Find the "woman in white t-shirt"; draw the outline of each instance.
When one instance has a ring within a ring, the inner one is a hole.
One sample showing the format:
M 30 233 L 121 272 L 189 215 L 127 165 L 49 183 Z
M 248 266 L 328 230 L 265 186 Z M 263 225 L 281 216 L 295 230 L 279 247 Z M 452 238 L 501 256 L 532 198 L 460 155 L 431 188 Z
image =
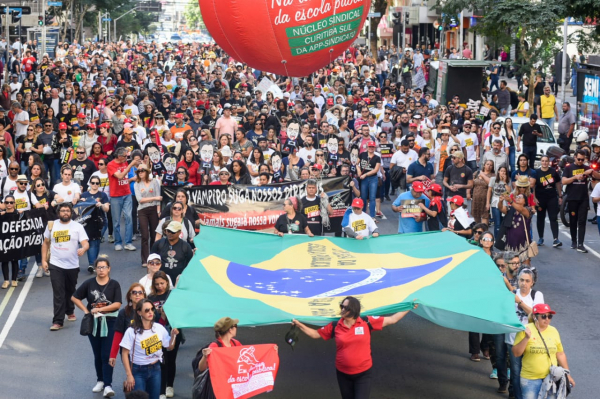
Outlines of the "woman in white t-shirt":
M 64 199 L 65 202 L 70 202 L 74 205 L 79 201 L 81 193 L 81 187 L 76 183 L 71 181 L 72 177 L 72 171 L 71 166 L 67 164 L 61 168 L 61 174 L 62 182 L 55 185 L 53 189 L 54 192 Z
M 133 326 L 127 329 L 121 341 L 122 359 L 127 376 L 124 387 L 126 391 L 141 390 L 148 393 L 150 399 L 159 399 L 161 384 L 161 363 L 163 355 L 163 349 L 172 350 L 175 344 L 176 337 L 179 333 L 178 329 L 173 328 L 171 336 L 163 326 L 155 321 L 156 317 L 154 304 L 148 299 L 143 299 L 137 303 Z

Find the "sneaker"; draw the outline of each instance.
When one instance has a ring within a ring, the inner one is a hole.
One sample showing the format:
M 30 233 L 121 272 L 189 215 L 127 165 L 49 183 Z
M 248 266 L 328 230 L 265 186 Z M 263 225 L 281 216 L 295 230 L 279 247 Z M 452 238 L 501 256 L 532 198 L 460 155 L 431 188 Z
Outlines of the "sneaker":
M 6 281 L 3 282 L 1 287 L 2 289 L 6 289 L 10 286 L 10 282 L 6 280 Z
M 584 253 L 588 253 L 588 251 L 583 245 L 579 245 L 577 248 L 577 252 Z
M 50 277 L 50 271 L 48 270 L 49 271 L 45 271 L 43 272 L 44 276 L 49 277 Z
M 507 377 L 510 381 L 510 368 L 508 368 L 507 371 Z
M 115 251 L 121 251 L 123 250 L 123 246 L 121 245 L 116 245 L 115 247 Z
M 391 199 L 389 195 L 387 195 L 386 197 L 385 195 L 385 200 L 388 201 L 392 202 L 391 201 Z
M 105 237 L 104 236 L 100 238 L 102 239 L 100 240 L 102 244 L 103 243 L 105 242 Z
M 159 399 L 165 399 L 168 397 L 166 395 L 162 394 L 159 396 Z
M 92 392 L 97 393 L 102 392 L 102 391 L 104 388 L 104 383 L 102 381 L 98 381 L 94 387 L 93 386 Z
M 538 247 L 539 246 L 543 246 L 544 244 L 544 240 L 543 238 L 539 238 L 537 242 Z
M 486 350 L 482 351 L 482 357 L 487 360 L 490 360 L 489 350 Z
M 115 393 L 111 386 L 106 386 L 104 389 L 103 396 L 109 398 L 107 397 L 112 397 L 116 394 Z
M 40 266 L 39 265 L 35 275 L 36 278 L 40 278 L 43 277 L 43 273 L 44 271 L 42 267 Z
M 24 281 L 26 279 L 25 272 L 23 270 L 19 270 L 18 272 L 17 281 Z
M 70 314 L 72 315 L 67 315 L 67 320 L 71 322 L 75 322 L 77 319 L 75 315 L 76 314 Z
M 377 212 L 376 215 L 377 217 L 382 218 L 384 216 L 382 212 Z
M 137 236 L 135 233 L 132 237 L 132 241 L 136 241 L 137 240 Z
M 174 397 L 174 391 L 173 387 L 166 387 L 166 397 L 168 398 L 170 398 Z
M 89 265 L 87 269 L 89 273 L 94 273 L 95 270 L 94 269 L 93 265 Z
M 134 251 L 136 250 L 136 247 L 131 244 L 126 244 L 124 247 L 125 250 Z
M 492 372 L 489 377 L 491 378 L 489 379 L 498 379 L 497 373 L 497 369 L 495 367 Z
M 571 247 L 571 249 L 577 249 L 577 244 L 574 242 L 572 242 Z
M 114 237 L 111 235 L 109 235 L 108 238 L 108 242 L 110 243 L 114 243 L 115 241 Z
M 499 393 L 507 393 L 508 391 L 508 382 L 506 382 L 502 384 L 501 383 L 497 391 Z
M 479 354 L 472 354 L 470 358 L 470 360 L 476 362 L 480 362 L 480 358 Z
M 15 289 L 18 285 L 18 282 L 14 280 L 11 282 L 11 287 L 15 287 Z
M 556 239 L 553 242 L 553 247 L 555 248 L 560 247 L 562 246 L 562 242 L 560 240 Z
M 58 324 L 54 324 L 50 327 L 50 331 L 57 331 L 63 328 L 63 326 Z

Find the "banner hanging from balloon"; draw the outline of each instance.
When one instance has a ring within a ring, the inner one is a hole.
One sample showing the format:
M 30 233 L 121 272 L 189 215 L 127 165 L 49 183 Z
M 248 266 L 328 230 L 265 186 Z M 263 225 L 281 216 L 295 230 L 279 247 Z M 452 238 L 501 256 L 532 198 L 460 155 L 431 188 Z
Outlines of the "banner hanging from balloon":
M 177 190 L 184 189 L 188 194 L 189 202 L 199 214 L 201 220 L 209 226 L 272 232 L 275 224 L 279 216 L 284 213 L 283 204 L 285 200 L 293 196 L 302 197 L 306 195 L 306 181 L 293 181 L 262 186 L 235 185 L 219 186 L 162 187 L 163 205 L 174 201 Z M 324 232 L 336 232 L 341 231 L 341 223 L 343 216 L 351 201 L 349 182 L 348 177 L 333 177 L 317 181 L 318 193 L 325 192 L 328 196 L 334 214 L 330 214 L 330 227 Z
M 300 77 L 305 76 L 334 61 L 357 37 L 368 15 L 371 0 L 256 0 L 250 1 L 228 0 L 199 0 L 204 23 L 217 44 L 236 60 L 247 64 L 252 68 L 281 75 Z

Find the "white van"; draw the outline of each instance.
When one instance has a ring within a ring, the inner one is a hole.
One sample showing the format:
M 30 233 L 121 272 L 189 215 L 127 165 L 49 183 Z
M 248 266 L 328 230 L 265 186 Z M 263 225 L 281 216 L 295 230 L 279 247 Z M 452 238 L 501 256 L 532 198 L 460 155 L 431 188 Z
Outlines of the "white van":
M 537 151 L 535 164 L 535 168 L 539 168 L 541 164 L 540 163 L 541 156 L 546 154 L 549 147 L 554 146 L 558 146 L 557 141 L 550 127 L 539 117 L 536 123 L 541 127 L 542 136 L 537 138 Z M 529 123 L 529 117 L 511 117 L 516 134 L 518 134 L 520 127 L 523 123 Z M 498 121 L 504 124 L 504 119 L 507 117 L 498 117 Z M 515 155 L 515 160 L 519 158 L 517 157 L 523 152 L 517 151 Z M 506 136 L 504 129 L 502 129 L 501 134 Z M 516 139 L 515 144 L 516 146 Z M 521 148 L 522 150 L 522 143 Z

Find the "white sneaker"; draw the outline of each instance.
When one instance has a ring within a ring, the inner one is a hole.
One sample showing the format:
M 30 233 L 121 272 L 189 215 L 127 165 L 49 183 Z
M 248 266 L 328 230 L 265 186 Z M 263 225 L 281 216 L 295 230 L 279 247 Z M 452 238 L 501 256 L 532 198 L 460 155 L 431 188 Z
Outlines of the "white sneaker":
M 93 386 L 92 392 L 97 393 L 102 392 L 102 391 L 104 388 L 104 383 L 102 381 L 98 381 L 94 387 Z
M 124 247 L 125 250 L 134 251 L 136 250 L 136 247 L 131 244 L 126 244 Z
M 161 395 L 160 394 L 159 399 L 165 399 L 168 397 L 165 395 Z
M 111 386 L 108 386 L 104 388 L 104 391 L 103 396 L 106 397 L 112 397 L 116 394 L 115 393 Z
M 174 397 L 174 391 L 173 387 L 166 387 L 166 397 L 168 398 L 170 398 Z
M 50 271 L 48 270 L 49 271 L 45 271 L 43 272 L 44 276 L 49 277 L 50 277 Z
M 43 268 L 40 266 L 39 265 L 35 275 L 36 278 L 39 278 L 43 277 Z
M 123 250 L 123 246 L 121 245 L 115 245 L 115 251 L 121 251 Z

